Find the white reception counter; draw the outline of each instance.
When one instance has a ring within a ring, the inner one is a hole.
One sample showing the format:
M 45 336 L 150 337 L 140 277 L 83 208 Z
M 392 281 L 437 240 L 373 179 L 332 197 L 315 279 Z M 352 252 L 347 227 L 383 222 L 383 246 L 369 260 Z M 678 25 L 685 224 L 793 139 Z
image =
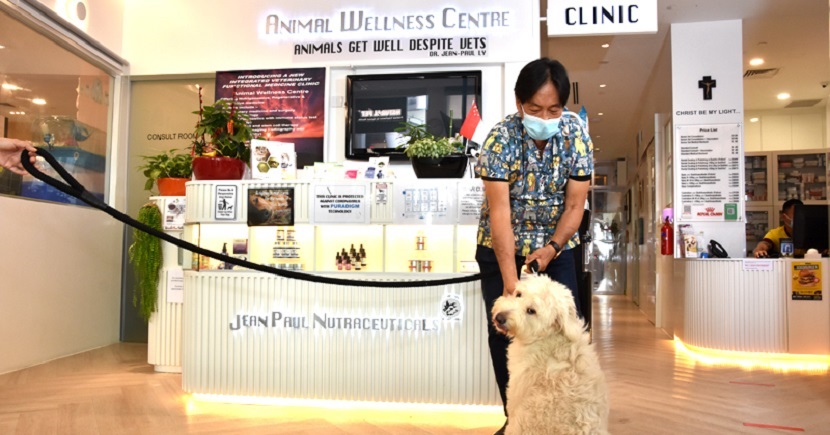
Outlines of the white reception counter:
M 685 343 L 693 346 L 715 350 L 812 355 L 830 355 L 830 302 L 827 298 L 828 283 L 827 276 L 829 262 L 827 258 L 811 261 L 821 266 L 822 279 L 813 286 L 813 291 L 820 290 L 818 299 L 794 300 L 793 283 L 793 266 L 802 264 L 804 260 L 783 259 L 771 260 L 735 259 L 675 260 L 673 297 L 682 319 L 675 327 L 675 335 Z
M 488 351 L 485 315 L 478 282 L 447 286 L 419 288 L 380 288 L 324 285 L 250 272 L 203 272 L 186 271 L 183 319 L 182 376 L 184 390 L 196 394 L 254 397 L 448 404 L 501 405 Z M 412 279 L 412 275 L 362 274 L 359 279 Z M 431 274 L 429 278 L 441 278 L 440 274 Z

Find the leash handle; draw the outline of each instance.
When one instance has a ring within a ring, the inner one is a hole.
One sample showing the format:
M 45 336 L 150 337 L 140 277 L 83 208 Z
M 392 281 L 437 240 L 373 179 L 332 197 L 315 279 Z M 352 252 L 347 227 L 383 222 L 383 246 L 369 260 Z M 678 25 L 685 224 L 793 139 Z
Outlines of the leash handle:
M 57 160 L 53 155 L 43 148 L 36 148 L 36 154 L 41 157 L 58 173 L 65 183 L 52 177 L 47 175 L 38 169 L 35 165 L 31 163 L 28 153 L 25 149 L 21 151 L 21 164 L 32 176 L 42 181 L 60 191 L 83 201 L 93 207 L 105 211 L 107 205 L 85 189 L 83 185 L 74 178 Z
M 531 273 L 538 274 L 539 269 L 539 265 L 537 260 L 533 260 L 532 262 L 528 264 L 528 267 L 531 272 Z

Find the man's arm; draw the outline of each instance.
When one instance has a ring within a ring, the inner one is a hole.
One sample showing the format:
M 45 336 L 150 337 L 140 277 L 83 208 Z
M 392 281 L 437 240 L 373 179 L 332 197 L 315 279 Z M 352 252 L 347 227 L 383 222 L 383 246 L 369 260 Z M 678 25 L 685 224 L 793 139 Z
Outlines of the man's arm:
M 768 239 L 764 239 L 759 242 L 753 250 L 753 257 L 758 258 L 768 257 L 769 255 L 768 251 L 773 248 L 772 244 Z
M 484 180 L 485 194 L 489 207 L 490 228 L 493 247 L 499 266 L 504 286 L 504 294 L 513 294 L 518 280 L 517 275 L 515 256 L 515 239 L 511 222 L 511 213 L 509 197 L 509 183 L 502 181 L 490 181 Z

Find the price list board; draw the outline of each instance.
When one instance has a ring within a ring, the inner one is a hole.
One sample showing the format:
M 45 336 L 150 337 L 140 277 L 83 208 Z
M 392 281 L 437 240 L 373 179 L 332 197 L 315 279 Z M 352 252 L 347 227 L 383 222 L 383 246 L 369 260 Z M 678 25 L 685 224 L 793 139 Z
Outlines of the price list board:
M 714 221 L 737 220 L 739 206 L 743 192 L 741 179 L 743 161 L 741 139 L 741 124 L 713 124 L 711 125 L 691 125 L 677 126 L 675 141 L 678 167 L 676 183 L 679 203 L 675 213 L 683 221 Z

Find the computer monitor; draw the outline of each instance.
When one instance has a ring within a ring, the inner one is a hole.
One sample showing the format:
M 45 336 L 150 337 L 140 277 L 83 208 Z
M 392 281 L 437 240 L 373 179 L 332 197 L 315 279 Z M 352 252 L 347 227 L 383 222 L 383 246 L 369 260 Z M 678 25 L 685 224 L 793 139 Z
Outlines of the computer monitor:
M 802 257 L 807 250 L 812 248 L 815 249 L 824 256 L 827 256 L 830 234 L 829 228 L 830 224 L 828 220 L 828 205 L 811 205 L 795 204 L 793 223 L 793 235 L 794 253 L 796 257 Z
M 459 131 L 474 100 L 479 110 L 481 110 L 482 71 L 447 71 L 445 72 L 400 74 L 349 75 L 346 79 L 346 159 L 367 159 L 371 156 L 388 155 L 392 158 L 405 158 L 403 153 L 398 147 L 405 142 L 405 136 L 396 130 L 407 123 L 426 125 L 429 132 L 438 137 L 454 136 Z

